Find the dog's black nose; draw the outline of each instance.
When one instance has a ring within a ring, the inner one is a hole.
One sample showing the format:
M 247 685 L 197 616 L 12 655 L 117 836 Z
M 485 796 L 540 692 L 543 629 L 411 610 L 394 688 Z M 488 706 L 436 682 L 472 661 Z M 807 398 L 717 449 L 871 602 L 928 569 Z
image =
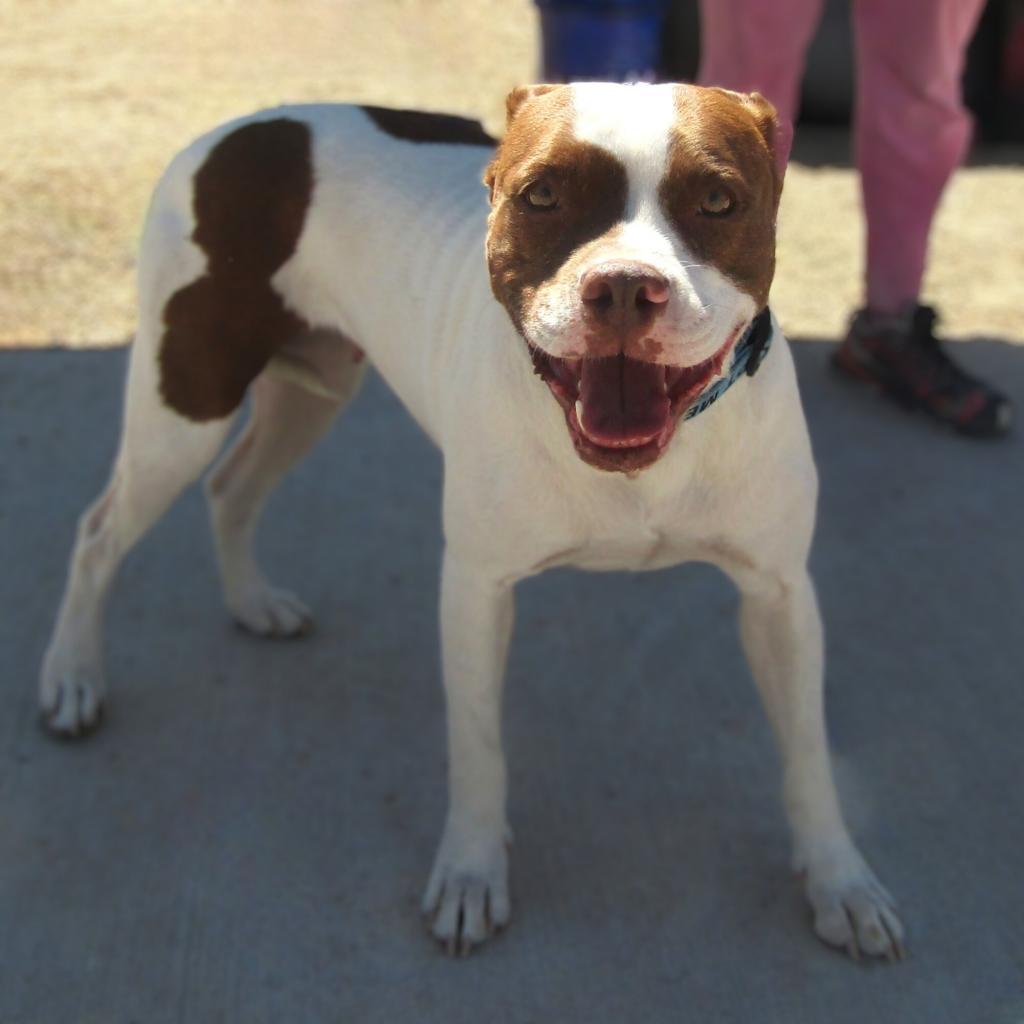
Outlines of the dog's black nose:
M 650 267 L 640 264 L 602 264 L 586 272 L 581 281 L 581 299 L 589 318 L 602 325 L 628 328 L 646 325 L 665 311 L 670 295 L 668 280 Z

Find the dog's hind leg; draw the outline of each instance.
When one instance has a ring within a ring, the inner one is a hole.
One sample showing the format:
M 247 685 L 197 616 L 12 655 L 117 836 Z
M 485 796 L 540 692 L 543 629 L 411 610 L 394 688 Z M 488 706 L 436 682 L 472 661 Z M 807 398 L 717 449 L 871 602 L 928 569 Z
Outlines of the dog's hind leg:
M 356 393 L 365 368 L 361 351 L 339 333 L 313 330 L 289 343 L 252 385 L 252 412 L 246 427 L 206 481 L 206 489 L 225 601 L 233 617 L 245 628 L 259 635 L 284 637 L 305 634 L 313 624 L 310 612 L 297 597 L 268 583 L 253 554 L 253 539 L 266 498 L 285 475 L 324 435 L 337 415 Z
M 313 191 L 311 130 L 307 124 L 288 117 L 254 120 L 197 143 L 174 159 L 156 189 L 143 235 L 139 267 L 139 331 L 132 357 L 121 447 L 109 487 L 81 521 L 67 589 L 53 638 L 44 660 L 40 699 L 50 725 L 60 733 L 75 734 L 96 721 L 102 699 L 101 628 L 103 604 L 121 559 L 188 483 L 194 481 L 217 453 L 249 386 L 281 356 L 292 340 L 309 334 L 309 325 L 294 302 L 289 305 L 274 284 L 276 274 L 296 257 Z
M 155 339 L 141 330 L 132 355 L 120 446 L 109 481 L 103 492 L 80 518 L 66 586 L 54 631 L 43 660 L 38 697 L 46 723 L 56 733 L 72 736 L 88 730 L 98 722 L 105 691 L 102 650 L 102 627 L 105 603 L 121 561 L 187 485 L 198 478 L 222 445 L 234 415 L 201 422 L 192 421 L 169 408 L 162 400 L 156 387 L 156 367 L 153 355 Z

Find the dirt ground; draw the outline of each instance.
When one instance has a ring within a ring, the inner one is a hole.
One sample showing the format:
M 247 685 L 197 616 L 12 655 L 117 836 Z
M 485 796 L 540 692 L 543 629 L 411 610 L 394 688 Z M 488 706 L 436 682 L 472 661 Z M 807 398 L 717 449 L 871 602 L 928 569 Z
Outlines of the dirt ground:
M 537 23 L 530 0 L 148 0 L 0 0 L 0 345 L 101 345 L 124 341 L 133 331 L 133 270 L 137 240 L 150 189 L 171 155 L 197 134 L 228 117 L 284 101 L 349 100 L 455 111 L 481 117 L 493 131 L 500 129 L 503 96 L 510 86 L 537 77 Z M 1024 340 L 1024 173 L 1020 152 L 989 151 L 960 173 L 949 191 L 936 228 L 926 295 L 942 307 L 950 334 Z M 780 223 L 779 267 L 773 300 L 789 335 L 835 338 L 859 293 L 861 231 L 855 174 L 848 167 L 796 165 L 790 169 Z M 803 146 L 842 157 L 844 142 L 807 133 Z

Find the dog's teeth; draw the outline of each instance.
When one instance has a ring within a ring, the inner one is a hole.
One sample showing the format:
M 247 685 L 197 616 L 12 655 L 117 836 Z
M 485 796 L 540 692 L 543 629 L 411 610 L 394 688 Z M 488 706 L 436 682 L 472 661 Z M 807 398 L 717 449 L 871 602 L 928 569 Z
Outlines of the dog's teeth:
M 575 411 L 578 421 L 582 426 L 584 410 L 582 400 L 578 399 L 575 404 Z

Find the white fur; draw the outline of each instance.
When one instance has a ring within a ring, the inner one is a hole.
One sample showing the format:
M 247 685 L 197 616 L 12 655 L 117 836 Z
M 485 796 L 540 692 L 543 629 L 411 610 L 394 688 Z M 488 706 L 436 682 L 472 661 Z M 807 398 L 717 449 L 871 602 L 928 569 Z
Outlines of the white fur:
M 822 632 L 806 561 L 813 528 L 817 481 L 789 351 L 776 325 L 775 342 L 758 376 L 738 382 L 718 404 L 683 426 L 658 463 L 635 476 L 599 472 L 576 457 L 560 408 L 532 370 L 526 347 L 490 293 L 484 262 L 485 194 L 478 181 L 487 152 L 470 147 L 414 145 L 383 136 L 357 108 L 303 107 L 257 115 L 295 117 L 313 128 L 316 189 L 298 250 L 274 280 L 289 306 L 321 331 L 294 344 L 288 359 L 303 366 L 299 374 L 266 373 L 256 381 L 253 421 L 210 477 L 208 495 L 226 601 L 240 621 L 259 632 L 290 633 L 306 629 L 310 616 L 299 600 L 269 585 L 253 557 L 252 540 L 262 503 L 281 476 L 314 444 L 357 387 L 362 369 L 344 336 L 360 344 L 445 455 L 444 558 L 441 610 L 450 749 L 450 809 L 424 902 L 436 935 L 454 948 L 469 948 L 508 919 L 506 777 L 500 725 L 500 699 L 516 581 L 554 565 L 644 570 L 696 559 L 717 563 L 740 587 L 743 646 L 781 746 L 787 809 L 818 932 L 827 942 L 892 956 L 902 935 L 891 904 L 847 835 L 832 783 L 822 709 Z M 200 425 L 174 414 L 159 398 L 157 357 L 167 297 L 202 272 L 203 258 L 192 242 L 191 177 L 217 139 L 236 123 L 197 142 L 173 163 L 156 194 L 141 248 L 139 328 L 128 381 L 124 431 L 109 488 L 82 517 L 66 594 L 42 671 L 40 699 L 54 729 L 71 734 L 93 724 L 103 697 L 101 634 L 103 602 L 122 558 L 189 482 L 196 480 L 224 443 L 232 418 Z M 670 114 L 662 87 L 573 86 L 579 133 L 621 156 L 630 173 L 630 219 L 605 251 L 640 255 L 675 274 L 678 323 L 704 321 L 708 346 L 726 330 L 708 306 L 722 301 L 730 317 L 751 314 L 733 286 L 692 265 L 651 199 L 663 161 Z M 701 359 L 703 343 L 687 348 L 687 362 Z

